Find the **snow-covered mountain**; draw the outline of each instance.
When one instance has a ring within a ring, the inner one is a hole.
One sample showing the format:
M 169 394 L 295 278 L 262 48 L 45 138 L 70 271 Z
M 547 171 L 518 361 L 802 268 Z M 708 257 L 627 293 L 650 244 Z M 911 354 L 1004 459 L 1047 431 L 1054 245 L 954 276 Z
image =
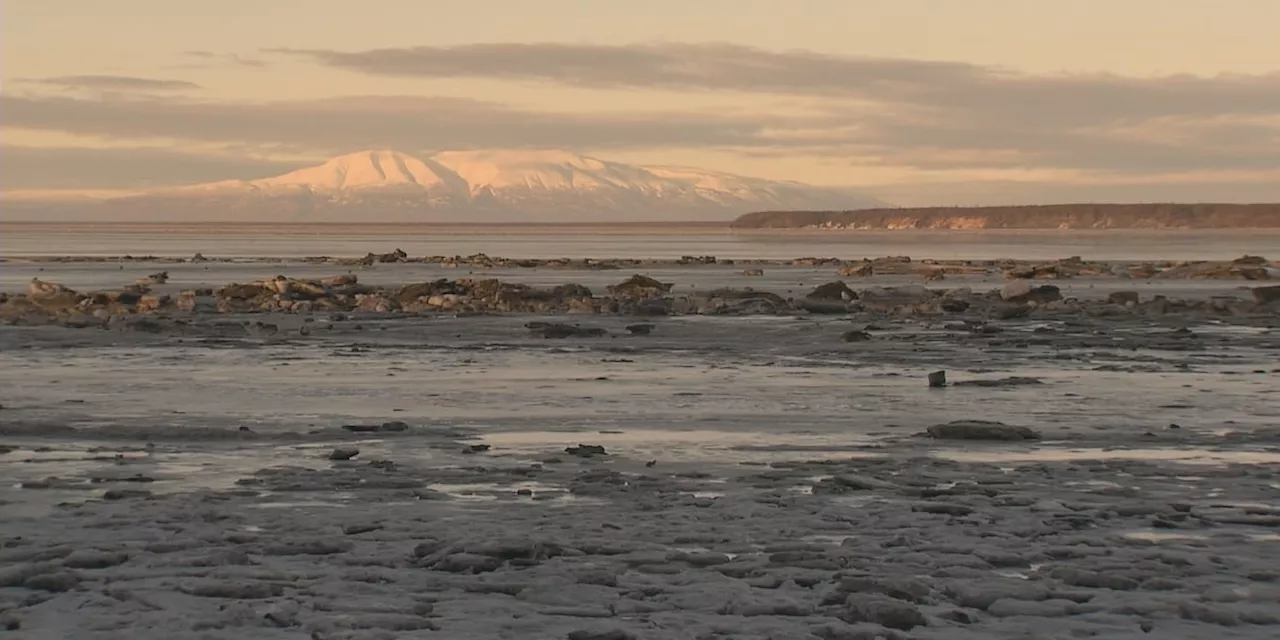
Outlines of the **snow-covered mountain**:
M 344 154 L 319 165 L 268 178 L 156 189 L 100 201 L 88 208 L 120 220 L 303 222 L 569 222 L 727 220 L 744 213 L 762 210 L 834 209 L 843 210 L 886 205 L 849 190 L 759 179 L 686 168 L 626 165 L 563 151 L 495 150 L 442 152 L 423 158 L 385 149 Z

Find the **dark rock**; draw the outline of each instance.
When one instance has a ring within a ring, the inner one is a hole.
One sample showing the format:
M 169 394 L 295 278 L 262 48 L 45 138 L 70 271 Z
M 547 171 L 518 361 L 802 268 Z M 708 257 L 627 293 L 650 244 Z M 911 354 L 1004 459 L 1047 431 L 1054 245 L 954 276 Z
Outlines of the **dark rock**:
M 955 299 L 949 298 L 943 300 L 939 303 L 939 307 L 942 311 L 950 313 L 961 313 L 969 309 L 971 305 L 969 301 L 961 299 Z
M 342 461 L 349 460 L 359 455 L 359 449 L 352 447 L 341 447 L 332 450 L 328 456 L 328 459 L 336 461 Z
M 976 420 L 962 420 L 929 427 L 927 432 L 930 437 L 937 439 L 968 440 L 1008 441 L 1036 440 L 1040 438 L 1039 434 L 1028 427 L 1008 425 L 999 422 Z
M 628 325 L 624 328 L 632 335 L 650 335 L 656 327 L 652 324 L 643 323 Z
M 927 620 L 922 612 L 914 605 L 885 596 L 870 594 L 854 594 L 849 597 L 842 619 L 850 623 L 866 622 L 879 624 L 887 628 L 908 631 L 916 627 L 927 625 Z
M 942 515 L 959 516 L 963 516 L 971 514 L 974 510 L 973 508 L 963 504 L 936 502 L 920 502 L 912 505 L 911 510 L 914 512 L 918 512 Z
M 858 294 L 851 289 L 842 281 L 834 281 L 818 286 L 805 297 L 812 300 L 843 301 L 853 300 L 858 298 Z
M 1274 286 L 1256 287 L 1252 289 L 1252 294 L 1256 303 L 1261 305 L 1265 305 L 1280 302 L 1280 285 L 1272 285 Z
M 660 282 L 650 277 L 637 274 L 616 285 L 610 285 L 606 288 L 611 294 L 619 298 L 642 299 L 661 297 L 671 290 L 672 285 Z
M 32 576 L 23 582 L 23 586 L 29 589 L 59 593 L 74 590 L 80 583 L 80 577 L 70 572 L 56 572 Z
M 559 323 L 532 322 L 525 325 L 535 334 L 548 339 L 561 339 L 573 337 L 579 337 L 596 338 L 605 336 L 608 332 L 604 329 L 593 327 L 581 327 Z
M 602 631 L 586 630 L 578 630 L 571 632 L 567 635 L 567 640 L 637 640 L 637 636 L 621 629 L 611 629 Z
M 588 458 L 599 455 L 607 455 L 605 447 L 597 445 L 588 445 L 580 444 L 577 446 L 572 446 L 565 449 L 566 453 L 579 457 Z
M 356 535 L 379 530 L 384 528 L 382 524 L 368 523 L 363 524 L 357 524 L 345 525 L 342 532 L 346 535 Z
M 928 374 L 928 386 L 931 388 L 939 388 L 948 386 L 947 385 L 946 371 L 937 371 Z
M 469 445 L 463 449 L 463 454 L 474 454 L 486 452 L 491 449 L 491 445 L 487 444 L 475 444 L 473 445 Z
M 237 599 L 265 599 L 283 595 L 284 590 L 283 585 L 259 581 L 235 580 L 203 580 L 191 584 L 179 587 L 178 591 L 198 597 Z
M 1043 384 L 1041 380 L 1030 377 L 1008 377 L 997 379 L 980 379 L 959 381 L 952 384 L 953 386 L 992 387 L 1002 387 L 1017 386 L 1038 385 Z
M 1110 293 L 1106 301 L 1110 304 L 1117 304 L 1123 306 L 1132 304 L 1136 305 L 1140 303 L 1140 296 L 1138 292 L 1134 291 L 1117 291 Z
M 845 342 L 850 342 L 867 341 L 872 339 L 871 334 L 866 331 L 860 330 L 852 330 L 842 334 L 841 338 Z
M 147 490 L 137 489 L 114 488 L 104 492 L 102 496 L 104 500 L 113 501 L 129 499 L 144 499 L 152 497 L 152 492 Z

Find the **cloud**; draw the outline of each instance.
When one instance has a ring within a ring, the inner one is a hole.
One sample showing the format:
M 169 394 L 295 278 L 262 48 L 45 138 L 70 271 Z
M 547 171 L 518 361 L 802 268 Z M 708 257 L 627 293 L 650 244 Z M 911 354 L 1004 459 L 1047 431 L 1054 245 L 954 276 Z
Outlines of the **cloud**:
M 285 50 L 331 68 L 373 75 L 431 79 L 467 77 L 551 83 L 567 87 L 634 91 L 745 92 L 785 97 L 803 116 L 769 112 L 771 102 L 729 92 L 717 113 L 676 108 L 620 113 L 593 112 L 579 101 L 563 111 L 529 109 L 501 103 L 447 97 L 366 96 L 256 103 L 188 99 L 180 96 L 49 96 L 0 94 L 3 127 L 102 137 L 139 145 L 138 140 L 192 141 L 217 145 L 280 145 L 308 153 L 325 154 L 384 147 L 419 153 L 448 148 L 524 147 L 563 148 L 596 152 L 687 149 L 849 164 L 851 176 L 865 165 L 930 176 L 982 173 L 993 180 L 1022 174 L 1144 178 L 1193 172 L 1265 172 L 1280 169 L 1280 74 L 1254 75 L 1128 77 L 1106 74 L 1032 74 L 968 63 L 835 56 L 797 51 L 777 52 L 730 44 L 649 44 L 626 46 L 502 43 L 357 51 Z M 234 54 L 193 51 L 188 56 L 213 63 L 257 65 Z
M 1003 68 L 963 63 L 868 57 L 846 57 L 799 51 L 776 52 L 741 45 L 668 43 L 611 46 L 607 45 L 544 43 L 496 43 L 437 47 L 391 48 L 349 52 L 332 50 L 272 50 L 302 56 L 323 65 L 373 75 L 418 78 L 487 78 L 552 82 L 577 87 L 753 92 L 851 98 L 947 113 L 962 113 L 994 123 L 1013 114 L 1035 124 L 1086 124 L 1162 116 L 1280 113 L 1280 74 L 1201 77 L 1182 75 L 1142 78 L 1103 74 L 1027 75 Z
M 202 61 L 198 63 L 190 63 L 178 66 L 189 68 L 206 68 L 218 65 L 226 65 L 257 68 L 264 68 L 268 66 L 267 62 L 263 60 L 243 57 L 234 53 L 222 53 L 199 50 L 184 51 L 185 56 Z
M 526 110 L 495 103 L 455 98 L 428 98 L 397 96 L 332 98 L 321 100 L 263 103 L 240 103 L 106 96 L 99 99 L 0 95 L 0 108 L 6 127 L 126 139 L 157 138 L 224 143 L 282 144 L 326 152 L 386 147 L 407 150 L 502 147 L 617 149 L 723 146 L 761 144 L 763 132 L 784 122 L 784 118 L 738 118 L 692 113 L 577 114 Z
M 0 164 L 5 168 L 0 174 L 0 190 L 33 189 L 84 189 L 137 188 L 187 184 L 230 179 L 251 179 L 274 175 L 298 168 L 298 163 L 283 163 L 237 155 L 202 154 L 148 147 L 110 148 L 43 147 L 14 145 L 0 145 Z
M 28 82 L 56 86 L 69 89 L 81 89 L 101 91 L 184 91 L 201 89 L 200 85 L 187 81 L 168 79 L 159 79 L 112 75 L 71 75 L 24 80 Z

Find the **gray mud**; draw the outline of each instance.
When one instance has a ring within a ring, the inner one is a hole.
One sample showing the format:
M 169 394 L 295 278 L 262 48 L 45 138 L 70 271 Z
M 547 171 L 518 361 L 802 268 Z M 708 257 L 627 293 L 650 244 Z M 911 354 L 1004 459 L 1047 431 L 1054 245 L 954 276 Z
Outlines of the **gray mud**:
M 989 322 L 996 330 L 974 334 L 944 318 L 847 315 L 649 317 L 651 335 L 628 335 L 625 316 L 575 316 L 571 322 L 604 330 L 603 338 L 532 338 L 525 323 L 562 317 L 279 314 L 196 314 L 180 332 L 143 333 L 42 326 L 0 326 L 0 635 L 34 639 L 445 638 L 701 639 L 1276 638 L 1280 631 L 1280 340 L 1274 312 L 1223 317 L 1054 315 Z M 922 437 L 930 426 L 982 419 L 1033 430 L 1037 438 L 989 442 Z M 246 319 L 278 326 L 268 335 L 242 330 Z M 930 389 L 925 377 L 946 369 L 950 386 Z M 845 342 L 849 330 L 865 330 L 866 339 Z

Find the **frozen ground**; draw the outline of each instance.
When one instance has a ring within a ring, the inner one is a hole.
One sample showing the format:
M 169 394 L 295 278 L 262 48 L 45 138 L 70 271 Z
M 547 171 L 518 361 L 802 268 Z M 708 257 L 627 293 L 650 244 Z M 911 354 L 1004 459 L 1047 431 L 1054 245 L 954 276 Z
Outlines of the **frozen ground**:
M 0 635 L 35 639 L 446 638 L 703 639 L 1276 638 L 1280 626 L 1280 317 L 1258 316 L 1208 322 L 1175 316 L 1009 321 L 999 333 L 977 335 L 918 318 L 873 322 L 870 340 L 845 343 L 840 334 L 873 321 L 864 317 L 659 318 L 652 336 L 625 336 L 626 317 L 573 317 L 613 334 L 600 339 L 536 340 L 522 327 L 532 317 L 359 317 L 335 321 L 319 316 L 200 317 L 179 335 L 0 326 Z M 1040 441 L 988 443 L 918 438 L 932 424 L 969 419 L 994 420 L 1039 430 Z M 953 383 L 1033 376 L 1040 384 L 927 388 L 925 374 L 941 368 Z M 770 290 L 822 274 L 775 269 L 751 284 Z M 42 265 L 89 270 L 85 278 L 133 279 L 101 265 Z M 1231 293 L 1231 284 L 1172 282 L 1164 287 L 1202 287 L 1204 296 Z M 587 282 L 596 274 L 525 272 L 523 277 Z M 171 285 L 188 288 L 201 277 L 173 265 Z M 607 456 L 580 457 L 564 450 L 580 444 L 604 446 Z M 342 427 L 394 422 L 405 430 L 352 432 Z M 280 331 L 259 336 L 240 320 L 274 322 Z M 695 286 L 711 288 L 717 272 L 704 267 Z M 329 460 L 341 448 L 359 449 L 350 460 Z M 42 276 L 90 289 L 66 274 Z M 240 279 L 218 271 L 209 282 Z

